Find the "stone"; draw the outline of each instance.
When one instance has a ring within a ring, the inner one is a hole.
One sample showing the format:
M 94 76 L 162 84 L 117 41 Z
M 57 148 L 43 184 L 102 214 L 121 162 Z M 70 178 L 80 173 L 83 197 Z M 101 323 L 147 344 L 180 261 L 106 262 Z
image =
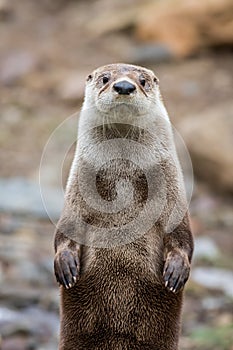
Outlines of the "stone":
M 0 308 L 0 320 L 1 334 L 4 340 L 3 343 L 3 349 L 15 350 L 24 349 L 38 349 L 38 346 L 34 346 L 35 342 L 44 343 L 44 346 L 47 342 L 51 349 L 51 339 L 54 345 L 56 344 L 58 331 L 59 327 L 59 319 L 58 314 L 54 312 L 46 311 L 35 306 L 31 306 L 23 310 L 12 310 L 8 308 L 4 307 Z M 20 333 L 21 334 L 27 335 L 27 339 L 25 336 L 23 339 L 19 338 Z M 18 335 L 18 337 L 14 336 Z
M 204 236 L 200 237 L 196 237 L 195 240 L 194 259 L 194 260 L 202 258 L 205 258 L 212 261 L 219 257 L 220 254 L 217 246 L 214 241 L 211 238 Z
M 8 0 L 0 0 L 0 21 L 6 21 L 10 19 L 11 19 L 12 16 L 14 11 L 13 10 L 13 4 Z
M 173 54 L 167 46 L 163 44 L 159 44 L 149 45 L 138 45 L 132 49 L 129 55 L 129 61 L 134 64 L 142 65 L 155 64 L 153 63 L 165 62 L 169 61 L 173 59 Z
M 0 298 L 3 303 L 8 306 L 20 309 L 30 307 L 31 305 L 38 304 L 46 306 L 49 308 L 58 310 L 59 300 L 59 290 L 55 282 L 53 287 L 51 286 L 43 288 L 38 286 L 36 287 L 31 287 L 25 283 L 23 284 L 17 282 L 13 283 L 7 283 L 4 280 L 4 289 L 0 286 Z
M 136 27 L 136 37 L 143 42 L 158 43 L 162 43 L 169 47 L 171 52 L 177 57 L 186 57 L 197 53 L 202 49 L 207 47 L 232 46 L 233 42 L 233 24 L 232 20 L 233 6 L 231 0 L 208 0 L 210 1 L 180 0 L 174 4 L 173 0 L 163 1 L 150 2 L 138 16 Z
M 204 309 L 209 311 L 212 310 L 217 310 L 223 308 L 226 303 L 226 302 L 225 298 L 219 297 L 205 297 L 202 301 L 202 305 Z
M 34 70 L 38 64 L 38 61 L 36 57 L 32 52 L 26 51 L 22 51 L 18 50 L 20 51 L 13 51 L 9 54 L 6 56 L 1 65 L 0 74 L 0 81 L 5 85 L 10 86 L 16 83 L 18 80 Z
M 131 6 L 125 8 L 123 12 L 121 8 L 119 9 L 115 9 L 115 11 L 110 11 L 106 8 L 105 10 L 99 12 L 99 15 L 92 18 L 92 21 L 89 21 L 86 26 L 88 31 L 92 34 L 94 38 L 105 35 L 109 33 L 114 32 L 126 31 L 134 26 L 137 16 L 141 9 L 139 6 Z
M 65 101 L 70 102 L 78 103 L 78 101 L 82 100 L 84 95 L 85 84 L 86 76 L 89 74 L 86 72 L 79 72 L 76 71 L 69 73 L 63 80 L 60 84 L 57 90 L 58 95 L 61 99 Z
M 30 214 L 36 217 L 41 218 L 46 218 L 48 217 L 47 213 L 49 213 L 50 217 L 54 220 L 58 219 L 60 215 L 62 209 L 63 203 L 63 192 L 58 188 L 51 186 L 43 187 L 43 191 L 46 192 L 46 208 L 44 206 L 41 195 L 39 183 L 33 181 L 25 178 L 1 178 L 0 181 L 0 210 L 16 214 L 25 215 Z
M 192 280 L 201 285 L 209 289 L 218 290 L 222 291 L 223 292 L 227 295 L 233 298 L 233 272 L 230 271 L 225 269 L 205 267 L 197 267 L 192 270 L 191 276 Z
M 233 143 L 233 102 L 228 102 L 223 104 L 219 104 L 196 115 L 191 115 L 184 119 L 179 124 L 179 129 L 189 150 L 193 162 L 194 172 L 197 176 L 215 189 L 224 190 L 222 191 L 233 193 L 233 159 L 232 155 Z

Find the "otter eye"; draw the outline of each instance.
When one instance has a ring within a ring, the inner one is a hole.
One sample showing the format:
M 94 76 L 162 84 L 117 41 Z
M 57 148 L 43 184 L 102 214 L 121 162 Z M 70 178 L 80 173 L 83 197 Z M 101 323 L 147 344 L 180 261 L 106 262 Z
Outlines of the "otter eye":
M 159 79 L 156 77 L 155 76 L 153 80 L 157 85 L 159 83 Z
M 146 83 L 146 79 L 144 77 L 140 77 L 139 80 L 142 87 L 145 87 Z
M 88 74 L 87 80 L 88 82 L 92 80 L 93 76 L 90 74 L 89 76 Z
M 108 83 L 110 79 L 109 76 L 103 76 L 102 80 L 103 84 L 104 84 Z

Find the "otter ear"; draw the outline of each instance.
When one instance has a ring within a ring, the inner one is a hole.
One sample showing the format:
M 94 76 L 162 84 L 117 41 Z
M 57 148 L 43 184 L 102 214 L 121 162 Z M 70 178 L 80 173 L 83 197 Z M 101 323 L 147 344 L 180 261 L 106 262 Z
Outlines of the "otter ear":
M 89 74 L 86 79 L 86 82 L 88 82 L 92 81 L 93 77 L 93 75 L 91 74 Z
M 159 80 L 155 75 L 153 80 L 158 86 L 159 84 Z

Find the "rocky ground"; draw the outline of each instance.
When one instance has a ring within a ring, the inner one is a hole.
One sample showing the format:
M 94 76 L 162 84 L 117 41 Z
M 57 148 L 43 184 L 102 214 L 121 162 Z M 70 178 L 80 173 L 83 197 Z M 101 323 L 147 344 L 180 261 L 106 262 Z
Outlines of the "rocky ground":
M 191 278 L 187 286 L 184 306 L 181 350 L 233 350 L 233 264 L 232 257 L 233 237 L 232 232 L 233 222 L 232 207 L 233 179 L 232 148 L 233 120 L 232 111 L 233 65 L 231 49 L 224 47 L 201 50 L 190 57 L 182 58 L 169 47 L 169 40 L 164 45 L 142 42 L 138 33 L 143 16 L 136 22 L 142 6 L 140 1 L 131 0 L 126 7 L 123 1 L 60 1 L 44 0 L 40 2 L 23 0 L 22 2 L 0 0 L 0 83 L 1 87 L 0 174 L 0 349 L 5 350 L 52 350 L 57 348 L 59 321 L 59 292 L 53 276 L 53 239 L 54 223 L 58 218 L 62 203 L 62 190 L 73 153 L 76 121 L 83 96 L 84 77 L 94 68 L 108 62 L 123 61 L 144 64 L 154 69 L 161 82 L 162 93 L 174 126 L 182 136 L 190 152 L 194 168 L 195 182 L 190 207 L 196 246 Z M 192 179 L 190 169 L 186 174 L 189 183 Z M 40 188 L 44 196 L 46 211 L 42 203 Z M 41 176 L 41 189 L 38 183 L 39 171 Z

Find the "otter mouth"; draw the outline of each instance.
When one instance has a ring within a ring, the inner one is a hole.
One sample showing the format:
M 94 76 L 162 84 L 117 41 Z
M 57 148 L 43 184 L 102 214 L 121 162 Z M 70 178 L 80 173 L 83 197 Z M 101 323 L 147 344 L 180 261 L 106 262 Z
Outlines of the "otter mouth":
M 120 120 L 124 119 L 131 120 L 135 120 L 136 117 L 141 117 L 141 116 L 146 114 L 146 112 L 143 108 L 142 110 L 139 105 L 132 101 L 114 101 L 108 111 L 108 112 L 111 116 L 112 113 L 112 118 L 114 119 L 116 118 Z
M 118 99 L 114 101 L 113 104 L 115 104 L 117 106 L 123 106 L 121 105 L 127 106 L 131 106 L 135 103 L 131 100 L 127 100 L 129 101 L 123 100 L 118 100 Z
M 125 109 L 130 110 L 135 109 L 136 106 L 134 102 L 132 101 L 119 101 L 117 100 L 112 103 L 112 105 L 111 110 L 118 109 Z

